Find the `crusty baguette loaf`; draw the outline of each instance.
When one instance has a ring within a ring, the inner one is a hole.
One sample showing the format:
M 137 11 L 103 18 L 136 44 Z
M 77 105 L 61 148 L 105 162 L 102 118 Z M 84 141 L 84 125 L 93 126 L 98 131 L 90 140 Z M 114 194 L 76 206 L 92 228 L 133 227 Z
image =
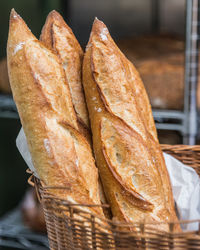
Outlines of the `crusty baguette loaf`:
M 77 115 L 79 127 L 82 132 L 89 138 L 89 122 L 88 115 L 81 79 L 81 73 L 83 57 L 83 52 L 80 46 L 71 29 L 65 22 L 60 14 L 54 10 L 54 11 L 50 12 L 47 18 L 41 34 L 40 39 L 46 46 L 54 51 L 58 55 L 61 60 L 66 76 L 69 86 L 73 104 Z
M 14 10 L 12 10 L 10 20 L 9 34 L 7 48 L 9 77 L 13 94 L 24 130 L 33 162 L 37 172 L 45 186 L 49 186 L 68 187 L 70 189 L 52 189 L 53 194 L 62 199 L 66 199 L 72 202 L 84 204 L 100 204 L 98 185 L 98 172 L 96 168 L 89 143 L 83 135 L 79 132 L 78 125 L 78 120 L 73 106 L 69 89 L 63 68 L 56 54 L 49 50 L 39 41 L 35 38 L 22 19 Z M 99 215 L 103 216 L 102 208 L 92 206 L 89 210 Z
M 148 98 L 139 75 L 134 67 L 119 50 L 112 39 L 106 27 L 103 23 L 96 19 L 94 23 L 84 58 L 83 69 L 83 81 L 86 97 L 93 136 L 93 144 L 97 165 L 99 169 L 105 193 L 110 204 L 114 216 L 117 220 L 129 222 L 144 221 L 164 221 L 177 220 L 174 208 L 173 199 L 169 178 L 157 138 L 156 131 Z M 169 230 L 165 225 L 160 225 L 160 229 Z M 178 232 L 179 227 L 175 228 Z
M 83 52 L 80 46 L 71 29 L 65 22 L 62 17 L 57 11 L 53 10 L 47 17 L 45 24 L 43 27 L 40 39 L 48 48 L 52 50 L 57 54 L 60 59 L 65 72 L 71 95 L 73 104 L 76 112 L 79 130 L 88 140 L 91 143 L 91 135 L 89 125 L 89 120 L 84 93 L 83 94 L 82 77 L 82 72 Z M 105 205 L 106 201 L 102 186 L 100 179 L 99 178 L 100 199 Z M 104 212 L 108 217 L 108 209 L 104 208 Z

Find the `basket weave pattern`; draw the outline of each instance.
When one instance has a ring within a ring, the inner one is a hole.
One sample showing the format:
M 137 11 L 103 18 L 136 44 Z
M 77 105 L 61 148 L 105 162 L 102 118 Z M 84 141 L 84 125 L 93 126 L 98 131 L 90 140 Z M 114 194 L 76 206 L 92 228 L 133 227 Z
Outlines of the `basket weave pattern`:
M 52 249 L 66 250 L 71 249 L 200 249 L 200 220 L 193 221 L 163 222 L 168 225 L 168 232 L 163 232 L 155 228 L 158 223 L 146 223 L 144 222 L 132 224 L 124 224 L 102 219 L 89 213 L 83 209 L 90 205 L 71 204 L 66 201 L 60 200 L 54 197 L 51 193 L 50 188 L 44 188 L 36 178 L 34 178 L 34 183 L 40 199 L 43 205 L 44 212 L 47 228 L 50 247 Z M 177 145 L 173 146 L 167 145 L 162 145 L 162 150 L 195 169 L 200 176 L 200 146 L 193 146 Z M 174 227 L 175 223 L 180 223 L 181 226 L 190 223 L 198 223 L 199 226 L 199 230 L 192 232 L 186 232 L 178 233 L 174 232 Z M 134 227 L 134 231 L 130 232 L 130 228 Z

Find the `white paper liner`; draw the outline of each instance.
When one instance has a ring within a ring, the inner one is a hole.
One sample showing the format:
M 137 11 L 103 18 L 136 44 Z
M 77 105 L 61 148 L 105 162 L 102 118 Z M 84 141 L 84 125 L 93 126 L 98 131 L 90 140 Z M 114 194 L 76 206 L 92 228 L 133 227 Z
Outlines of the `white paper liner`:
M 36 170 L 35 169 L 33 164 L 32 161 L 31 155 L 29 151 L 27 142 L 25 134 L 23 129 L 22 127 L 17 137 L 16 141 L 16 145 L 19 151 L 26 163 L 29 168 L 34 174 L 38 179 L 39 177 Z
M 165 153 L 164 152 L 164 157 L 169 174 L 172 186 L 173 194 L 176 205 L 178 211 L 179 219 L 182 220 L 193 220 L 200 219 L 200 179 L 196 172 L 192 168 L 185 165 L 180 162 L 173 157 Z M 22 127 L 16 139 L 16 144 L 18 149 L 25 161 L 28 166 L 34 174 L 35 176 L 39 178 L 35 169 L 32 162 L 31 156 L 29 152 L 25 134 Z M 182 225 L 183 231 L 194 230 L 198 230 L 198 223 L 190 223 Z
M 193 220 L 200 219 L 200 179 L 196 172 L 192 168 L 185 165 L 173 157 L 165 153 L 164 152 L 164 156 L 169 175 L 171 181 L 173 194 L 179 216 L 179 219 L 184 220 Z M 198 230 L 198 223 L 190 223 L 182 225 L 183 229 L 188 230 Z

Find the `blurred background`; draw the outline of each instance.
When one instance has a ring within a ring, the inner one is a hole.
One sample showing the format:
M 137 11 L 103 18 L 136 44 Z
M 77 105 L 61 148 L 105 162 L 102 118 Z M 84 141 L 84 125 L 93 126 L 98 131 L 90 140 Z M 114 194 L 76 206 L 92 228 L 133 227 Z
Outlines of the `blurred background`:
M 44 234 L 35 232 L 44 230 L 40 206 L 36 202 L 36 195 L 30 190 L 23 203 L 24 196 L 27 191 L 27 180 L 28 176 L 25 171 L 27 167 L 17 150 L 15 141 L 21 126 L 19 119 L 11 94 L 7 72 L 6 59 L 6 48 L 10 11 L 13 7 L 20 14 L 34 34 L 39 38 L 42 27 L 49 12 L 54 9 L 61 13 L 65 20 L 72 29 L 83 48 L 86 46 L 94 18 L 97 17 L 105 23 L 109 29 L 112 36 L 122 51 L 134 64 L 140 73 L 143 80 L 150 99 L 161 143 L 172 144 L 193 144 L 198 143 L 198 111 L 200 107 L 200 91 L 198 81 L 199 53 L 199 0 L 99 0 L 19 0 L 0 1 L 0 21 L 1 25 L 0 34 L 0 132 L 0 195 L 1 199 L 0 206 L 0 248 L 13 247 L 20 249 L 45 249 L 48 245 Z M 32 228 L 30 232 L 28 226 Z

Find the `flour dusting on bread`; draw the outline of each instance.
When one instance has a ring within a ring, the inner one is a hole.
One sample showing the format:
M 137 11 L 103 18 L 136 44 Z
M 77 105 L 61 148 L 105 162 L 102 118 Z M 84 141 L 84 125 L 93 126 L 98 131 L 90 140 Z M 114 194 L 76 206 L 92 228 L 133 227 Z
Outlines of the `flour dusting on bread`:
M 13 55 L 15 55 L 18 51 L 22 49 L 22 48 L 25 43 L 26 42 L 19 42 L 21 43 L 17 44 L 14 50 Z
M 101 39 L 104 41 L 108 39 L 107 36 L 108 32 L 107 28 L 103 28 L 100 34 Z

